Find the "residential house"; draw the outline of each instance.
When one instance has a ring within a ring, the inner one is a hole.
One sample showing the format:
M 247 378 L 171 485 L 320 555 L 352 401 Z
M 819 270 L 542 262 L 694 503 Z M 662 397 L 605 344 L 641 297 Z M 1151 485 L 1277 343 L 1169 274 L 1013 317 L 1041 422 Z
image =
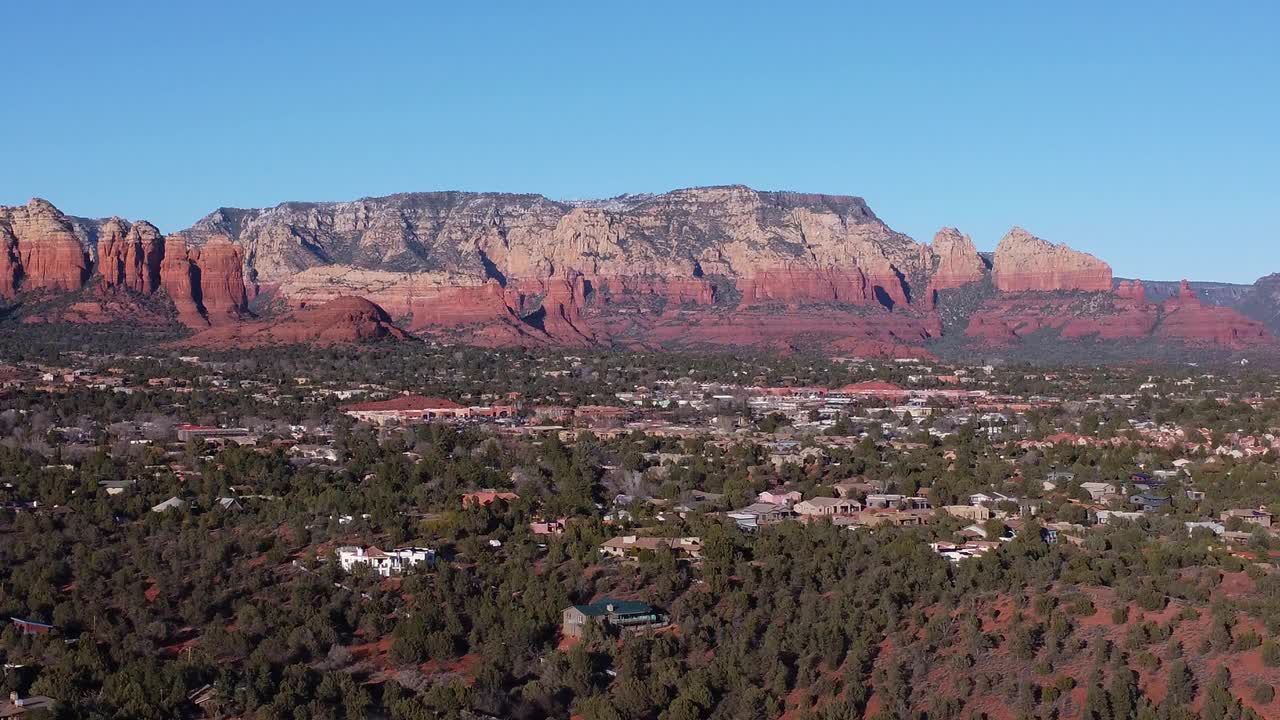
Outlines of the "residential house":
M 860 492 L 864 492 L 871 489 L 871 485 L 865 481 L 849 480 L 845 480 L 832 484 L 831 486 L 836 495 L 843 498 L 849 498 Z
M 773 489 L 764 491 L 758 494 L 756 500 L 760 503 L 765 503 L 784 506 L 789 506 L 802 500 L 804 495 L 798 491 L 788 491 L 780 489 Z
M 625 632 L 633 632 L 667 625 L 668 617 L 644 602 L 620 600 L 606 597 L 585 605 L 574 605 L 562 611 L 562 634 L 567 637 L 578 638 L 583 635 L 587 626 L 593 624 L 615 629 Z
M 1083 545 L 1085 535 L 1089 530 L 1084 526 L 1066 522 L 1056 522 L 1046 524 L 1043 529 L 1043 536 L 1046 542 L 1052 544 L 1064 541 L 1076 545 Z
M 917 510 L 926 510 L 931 507 L 927 498 L 918 496 L 906 496 L 898 494 L 870 494 L 866 496 L 865 505 L 867 509 L 894 509 Z
M 1052 484 L 1053 488 L 1062 487 L 1074 481 L 1075 477 L 1075 473 L 1066 471 L 1052 471 L 1046 475 L 1045 482 Z
M 855 527 L 866 527 L 871 528 L 882 525 L 911 526 L 918 526 L 923 525 L 929 520 L 929 512 L 924 510 L 878 510 L 868 508 L 849 517 L 848 521 L 839 523 Z
M 1183 523 L 1189 535 L 1198 529 L 1206 529 L 1220 536 L 1226 531 L 1226 527 L 1220 523 L 1212 521 L 1190 521 Z
M 1154 512 L 1171 504 L 1171 499 L 1166 496 L 1159 496 L 1146 493 L 1131 496 L 1130 500 L 1133 504 L 1138 506 L 1142 512 L 1147 513 Z
M 10 617 L 11 622 L 18 634 L 30 636 L 33 635 L 47 635 L 53 632 L 56 628 L 51 625 L 30 620 L 14 617 Z
M 513 502 L 519 499 L 519 495 L 513 492 L 505 491 L 499 491 L 491 488 L 472 492 L 464 493 L 462 497 L 462 505 L 464 509 L 472 505 L 487 506 L 499 500 L 509 503 Z
M 1090 498 L 1094 501 L 1101 501 L 1110 496 L 1117 495 L 1117 488 L 1114 484 L 1099 482 L 1084 482 L 1080 484 L 1080 488 L 1089 494 Z
M 821 448 L 809 447 L 794 453 L 781 453 L 771 455 L 770 461 L 776 468 L 781 469 L 784 465 L 789 464 L 803 466 L 808 459 L 814 459 L 820 461 L 826 457 L 826 453 Z
M 555 536 L 563 534 L 565 530 L 565 518 L 556 520 L 533 522 L 529 524 L 530 531 L 535 535 L 542 536 Z
M 344 571 L 350 572 L 357 566 L 369 566 L 379 575 L 386 577 L 400 574 L 409 568 L 424 563 L 434 563 L 435 551 L 429 548 L 405 547 L 390 551 L 383 551 L 375 547 L 365 548 L 345 546 L 337 549 L 338 562 Z
M 112 496 L 119 495 L 133 488 L 136 483 L 135 480 L 130 479 L 128 480 L 104 480 L 99 482 L 99 487 L 103 488 L 107 495 Z
M 241 427 L 223 428 L 209 426 L 187 425 L 182 425 L 178 427 L 177 436 L 178 440 L 184 442 L 194 439 L 230 438 L 250 436 L 250 429 Z
M 21 718 L 29 713 L 36 712 L 42 717 L 52 717 L 55 701 L 49 697 L 41 695 L 22 697 L 17 691 L 9 693 L 8 699 L 0 700 L 0 720 L 7 720 L 13 718 Z
M 990 508 L 985 505 L 979 504 L 974 504 L 970 505 L 953 505 L 943 506 L 939 509 L 948 514 L 954 516 L 972 523 L 980 523 L 989 520 L 992 516 L 992 512 Z
M 166 512 L 172 510 L 182 510 L 187 508 L 188 503 L 180 498 L 174 496 L 150 508 L 154 512 Z
M 1103 525 L 1110 524 L 1120 521 L 1136 521 L 1142 519 L 1145 513 L 1140 512 L 1136 512 L 1105 510 L 1098 510 L 1096 513 L 1096 519 L 1098 523 Z
M 797 514 L 803 516 L 825 516 L 848 515 L 861 510 L 861 504 L 856 501 L 842 498 L 822 497 L 816 497 L 808 500 L 803 500 L 795 504 L 791 509 Z
M 794 515 L 788 508 L 782 505 L 758 502 L 737 510 L 726 513 L 727 517 L 734 520 L 740 528 L 747 530 L 753 530 L 759 526 L 772 524 L 780 522 Z
M 999 545 L 999 542 L 989 541 L 969 541 L 961 543 L 937 542 L 929 544 L 931 548 L 941 556 L 954 563 L 958 563 L 963 560 L 975 557 L 980 557 Z
M 692 559 L 700 559 L 702 546 L 699 537 L 687 537 L 675 538 L 628 535 L 611 538 L 603 543 L 600 548 L 602 553 L 611 557 L 625 557 L 638 555 L 642 551 L 655 551 L 662 546 L 668 548 L 678 555 L 682 554 Z
M 1003 501 L 1010 501 L 1014 499 L 997 492 L 984 493 L 983 491 L 969 496 L 969 504 L 973 505 L 992 504 Z
M 1220 519 L 1224 522 L 1232 518 L 1240 518 L 1243 522 L 1267 528 L 1271 527 L 1273 518 L 1272 514 L 1264 508 L 1257 509 L 1231 509 L 1224 511 L 1220 514 Z

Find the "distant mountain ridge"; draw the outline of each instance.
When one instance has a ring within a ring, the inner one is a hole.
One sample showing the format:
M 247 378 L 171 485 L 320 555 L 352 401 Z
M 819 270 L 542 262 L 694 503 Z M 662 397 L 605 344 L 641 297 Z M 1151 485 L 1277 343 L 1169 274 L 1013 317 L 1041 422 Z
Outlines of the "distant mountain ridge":
M 1267 293 L 1221 284 L 1193 284 L 1187 288 L 1117 281 L 1105 261 L 1014 228 L 986 255 L 956 228 L 944 228 L 926 245 L 891 229 L 858 197 L 719 186 L 592 200 L 557 201 L 531 194 L 448 192 L 406 193 L 346 202 L 291 202 L 260 209 L 219 208 L 183 232 L 164 238 L 149 223 L 67 217 L 44 201 L 0 210 L 0 297 L 20 299 L 33 293 L 70 292 L 164 294 L 172 299 L 183 323 L 194 329 L 248 320 L 256 307 L 313 307 L 337 298 L 364 297 L 406 330 L 422 335 L 483 344 L 741 346 L 872 354 L 925 353 L 949 334 L 970 345 L 1002 348 L 1050 330 L 1067 339 L 1154 339 L 1235 349 L 1271 344 L 1271 333 L 1233 309 L 1274 322 Z M 946 326 L 964 328 L 944 333 L 939 305 L 958 292 L 973 296 Z

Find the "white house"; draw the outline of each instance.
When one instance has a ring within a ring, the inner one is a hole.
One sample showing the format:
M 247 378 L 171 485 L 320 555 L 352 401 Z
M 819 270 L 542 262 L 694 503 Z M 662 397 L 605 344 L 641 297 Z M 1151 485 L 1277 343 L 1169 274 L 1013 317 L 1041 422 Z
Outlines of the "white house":
M 1084 482 L 1080 484 L 1080 488 L 1087 492 L 1090 496 L 1092 500 L 1097 501 L 1103 500 L 1105 497 L 1117 494 L 1117 489 L 1115 485 L 1110 483 L 1096 482 Z
M 368 565 L 378 574 L 384 577 L 401 574 L 408 568 L 423 563 L 434 562 L 435 552 L 432 548 L 407 547 L 389 551 L 383 551 L 375 547 L 365 548 L 346 546 L 337 549 L 338 560 L 343 570 L 350 573 L 357 565 Z
M 789 506 L 799 501 L 803 498 L 803 494 L 798 491 L 789 491 L 778 489 L 762 491 L 757 495 L 756 502 L 785 506 Z

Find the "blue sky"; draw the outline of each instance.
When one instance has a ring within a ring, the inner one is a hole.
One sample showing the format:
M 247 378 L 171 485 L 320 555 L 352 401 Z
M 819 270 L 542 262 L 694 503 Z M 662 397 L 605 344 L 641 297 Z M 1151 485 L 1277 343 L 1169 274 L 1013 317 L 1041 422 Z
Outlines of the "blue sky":
M 753 3 L 749 2 L 533 3 L 11 2 L 3 7 L 5 100 L 0 109 L 0 205 L 44 196 L 71 214 L 149 219 L 166 232 L 182 229 L 218 206 L 257 207 L 289 200 L 341 200 L 403 191 L 449 189 L 539 192 L 554 198 L 596 197 L 707 184 L 744 183 L 754 187 L 863 195 L 886 223 L 923 241 L 944 225 L 958 226 L 988 250 L 1012 224 L 1102 256 L 1123 276 L 1248 282 L 1280 267 L 1280 3 L 1124 2 Z

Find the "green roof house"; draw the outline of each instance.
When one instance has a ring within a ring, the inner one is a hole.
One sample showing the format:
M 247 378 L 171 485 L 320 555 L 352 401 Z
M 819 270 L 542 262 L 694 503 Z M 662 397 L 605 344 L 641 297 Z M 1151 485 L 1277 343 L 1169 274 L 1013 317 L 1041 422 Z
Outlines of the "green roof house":
M 575 605 L 565 609 L 562 616 L 562 632 L 567 637 L 581 637 L 587 624 L 599 624 L 625 631 L 663 626 L 668 622 L 668 618 L 644 602 L 620 600 L 606 597 L 584 605 Z

